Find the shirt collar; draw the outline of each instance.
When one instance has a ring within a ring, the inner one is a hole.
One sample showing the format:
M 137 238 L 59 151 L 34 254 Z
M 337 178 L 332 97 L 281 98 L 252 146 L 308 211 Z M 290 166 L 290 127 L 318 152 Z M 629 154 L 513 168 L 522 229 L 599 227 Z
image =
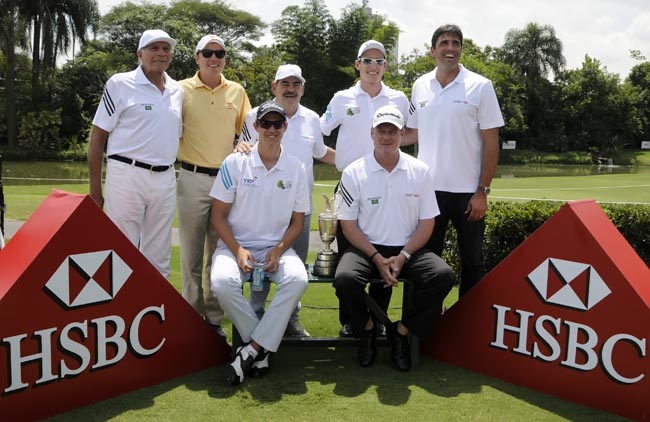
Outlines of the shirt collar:
M 360 85 L 360 81 L 356 81 L 358 82 L 352 87 L 352 92 L 356 95 L 369 95 L 367 92 L 362 89 Z M 382 81 L 381 83 L 382 87 L 380 91 L 377 96 L 377 97 L 382 96 L 387 96 L 386 91 L 386 86 Z
M 203 83 L 199 76 L 199 71 L 197 71 L 193 77 L 192 79 L 194 86 L 195 90 L 196 89 L 204 87 L 205 89 L 212 90 L 212 88 L 209 87 Z M 214 89 L 218 89 L 227 86 L 232 82 L 226 78 L 222 73 L 221 76 L 221 83 L 216 87 Z
M 135 82 L 138 84 L 151 84 L 153 85 L 151 81 L 145 75 L 141 65 L 139 65 L 136 69 Z M 169 76 L 165 71 L 163 75 L 165 81 L 165 85 L 170 84 L 173 79 L 169 77 Z
M 259 154 L 258 147 L 260 141 L 258 140 L 254 145 L 250 153 L 252 157 L 253 161 L 253 167 L 264 167 L 264 165 Z M 281 144 L 281 151 L 280 156 L 274 168 L 278 170 L 284 170 L 286 167 L 286 155 L 283 147 Z
M 386 171 L 377 161 L 374 155 L 374 151 L 366 156 L 366 160 L 368 164 L 368 167 L 371 172 Z M 406 161 L 403 157 L 403 152 L 399 150 L 399 159 L 397 164 L 393 171 L 398 170 L 407 170 Z

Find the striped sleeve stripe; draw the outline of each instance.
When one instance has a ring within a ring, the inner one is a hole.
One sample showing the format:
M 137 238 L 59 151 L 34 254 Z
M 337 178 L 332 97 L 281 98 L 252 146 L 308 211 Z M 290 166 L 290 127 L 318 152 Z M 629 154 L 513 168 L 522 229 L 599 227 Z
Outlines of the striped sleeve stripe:
M 409 109 L 409 114 L 412 115 L 415 111 L 415 106 L 411 101 Z
M 352 198 L 351 196 L 343 184 L 341 183 L 339 187 L 339 191 L 343 199 L 349 207 L 352 203 Z
M 113 101 L 107 88 L 105 86 L 102 98 L 104 105 L 109 116 L 112 116 L 115 111 L 115 107 Z
M 243 125 L 242 132 L 242 140 L 250 143 L 252 137 L 248 126 L 246 123 Z
M 233 185 L 231 177 L 229 173 L 229 171 L 228 166 L 224 163 L 223 163 L 220 169 L 219 174 L 221 178 L 222 183 L 227 190 L 229 190 L 232 186 Z

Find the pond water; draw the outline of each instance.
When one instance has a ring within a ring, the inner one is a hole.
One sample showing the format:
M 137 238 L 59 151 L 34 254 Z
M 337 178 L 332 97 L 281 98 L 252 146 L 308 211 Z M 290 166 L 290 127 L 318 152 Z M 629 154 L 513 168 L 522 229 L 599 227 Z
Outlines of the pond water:
M 4 185 L 21 185 L 73 183 L 88 183 L 87 162 L 46 162 L 42 161 L 24 162 L 18 162 L 4 161 L 2 165 L 2 181 Z M 497 168 L 496 178 L 509 178 L 555 176 L 584 176 L 602 174 L 628 174 L 635 173 L 650 174 L 650 167 L 620 166 L 574 165 L 502 165 Z M 332 166 L 319 163 L 314 165 L 315 180 L 340 180 L 340 173 Z

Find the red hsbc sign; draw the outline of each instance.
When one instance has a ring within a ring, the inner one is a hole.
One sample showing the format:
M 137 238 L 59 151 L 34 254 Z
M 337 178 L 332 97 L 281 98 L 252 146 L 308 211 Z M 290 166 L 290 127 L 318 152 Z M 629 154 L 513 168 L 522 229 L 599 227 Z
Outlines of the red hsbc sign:
M 430 340 L 423 348 L 424 352 L 442 360 L 550 394 L 637 420 L 650 419 L 650 362 L 648 341 L 650 331 L 650 271 L 596 204 L 592 201 L 582 201 L 566 205 L 505 259 L 440 319 Z
M 212 366 L 228 358 L 229 348 L 122 234 L 89 197 L 54 191 L 0 253 L 0 390 L 0 420 L 39 419 L 162 381 Z

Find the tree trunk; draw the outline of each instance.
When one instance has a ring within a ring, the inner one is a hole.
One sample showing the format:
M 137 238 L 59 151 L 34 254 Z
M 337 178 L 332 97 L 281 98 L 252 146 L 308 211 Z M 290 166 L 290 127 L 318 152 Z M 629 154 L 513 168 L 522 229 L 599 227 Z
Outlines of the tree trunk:
M 7 44 L 5 52 L 7 63 L 5 75 L 6 115 L 8 148 L 17 148 L 17 115 L 16 102 L 15 79 L 15 68 L 16 64 L 14 43 L 15 39 L 15 21 L 13 17 L 16 13 L 14 5 L 10 4 L 10 11 L 9 13 L 12 18 L 8 19 L 6 31 L 7 35 Z

